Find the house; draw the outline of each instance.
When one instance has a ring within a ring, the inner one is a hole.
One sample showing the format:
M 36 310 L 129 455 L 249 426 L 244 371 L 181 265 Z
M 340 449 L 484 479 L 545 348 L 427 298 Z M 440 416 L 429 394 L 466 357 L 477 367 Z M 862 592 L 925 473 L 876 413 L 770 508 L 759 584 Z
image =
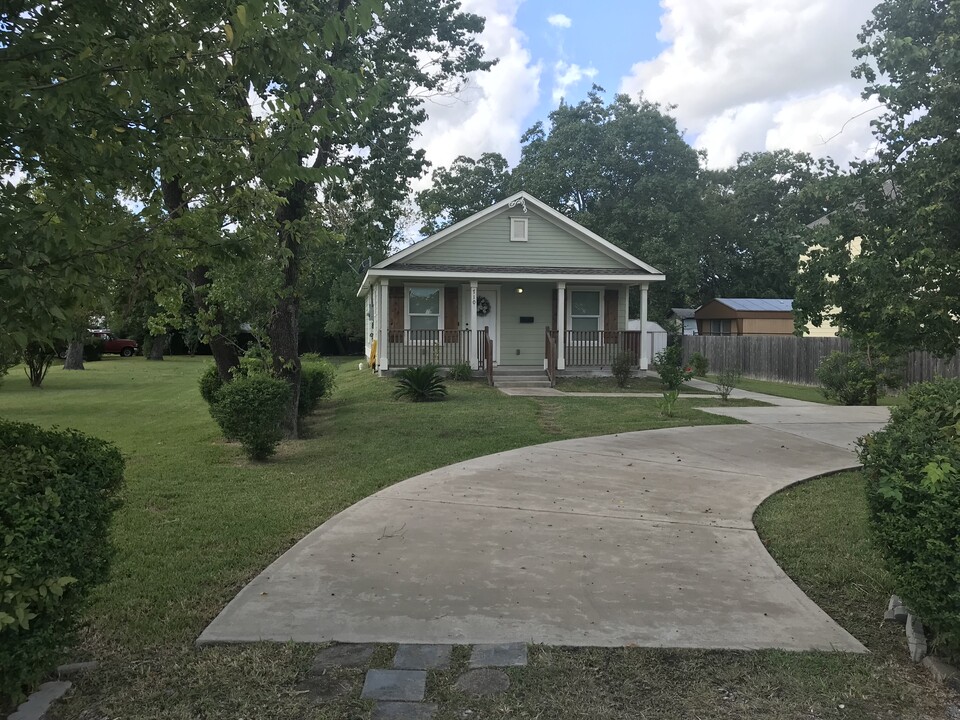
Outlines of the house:
M 519 192 L 385 259 L 368 270 L 357 293 L 365 299 L 367 354 L 379 372 L 430 363 L 448 367 L 463 362 L 491 377 L 495 368 L 527 367 L 550 376 L 607 373 L 614 358 L 623 350 L 633 351 L 637 369 L 646 370 L 650 360 L 645 329 L 628 331 L 630 287 L 639 287 L 641 321 L 646 321 L 649 284 L 665 280 L 661 272 L 576 223 L 525 192 Z
M 671 323 L 676 323 L 681 329 L 681 335 L 697 335 L 697 324 L 694 315 L 696 310 L 688 308 L 671 308 L 671 312 L 666 319 Z
M 702 335 L 794 335 L 794 318 L 792 310 L 793 299 L 718 298 L 704 304 L 695 311 L 698 333 Z

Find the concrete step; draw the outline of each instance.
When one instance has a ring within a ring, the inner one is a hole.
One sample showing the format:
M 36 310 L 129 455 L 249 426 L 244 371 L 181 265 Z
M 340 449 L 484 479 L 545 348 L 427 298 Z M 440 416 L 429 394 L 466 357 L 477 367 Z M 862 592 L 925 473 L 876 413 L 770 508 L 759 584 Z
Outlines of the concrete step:
M 528 388 L 550 388 L 550 381 L 546 379 L 528 380 L 498 379 L 495 375 L 494 382 L 497 387 Z

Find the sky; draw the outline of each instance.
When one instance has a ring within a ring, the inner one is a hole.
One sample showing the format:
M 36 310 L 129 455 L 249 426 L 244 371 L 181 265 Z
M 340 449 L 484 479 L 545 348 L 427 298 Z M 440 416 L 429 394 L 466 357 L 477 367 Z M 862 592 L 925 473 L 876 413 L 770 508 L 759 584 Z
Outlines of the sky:
M 538 120 L 545 121 L 563 97 L 570 104 L 584 99 L 593 82 L 603 87 L 609 99 L 618 91 L 676 107 L 671 110 L 690 145 L 706 151 L 708 167 L 732 166 L 741 153 L 784 148 L 834 158 L 839 164 L 870 156 L 875 148 L 869 122 L 881 113 L 875 100 L 861 98 L 862 81 L 851 78 L 858 32 L 878 0 L 573 0 L 462 0 L 463 8 L 488 19 L 480 40 L 490 57 L 500 58 L 493 70 L 475 74 L 458 97 L 432 100 L 419 142 L 434 166 L 446 166 L 458 155 L 478 156 L 487 150 L 502 153 L 513 167 L 520 157 L 520 136 Z

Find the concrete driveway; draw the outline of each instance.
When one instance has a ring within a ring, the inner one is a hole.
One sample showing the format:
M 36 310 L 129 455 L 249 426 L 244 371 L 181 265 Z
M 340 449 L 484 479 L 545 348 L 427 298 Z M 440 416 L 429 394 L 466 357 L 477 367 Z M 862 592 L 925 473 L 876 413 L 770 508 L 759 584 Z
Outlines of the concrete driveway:
M 201 635 L 199 643 L 267 640 L 429 643 L 481 643 L 522 641 L 557 645 L 815 649 L 865 652 L 865 648 L 802 593 L 767 554 L 750 520 L 757 505 L 773 492 L 801 479 L 857 465 L 850 446 L 859 433 L 882 426 L 885 416 L 842 409 L 805 407 L 730 409 L 732 415 L 763 410 L 761 424 L 657 430 L 552 443 L 475 459 L 408 479 L 358 503 L 314 530 L 246 586 Z

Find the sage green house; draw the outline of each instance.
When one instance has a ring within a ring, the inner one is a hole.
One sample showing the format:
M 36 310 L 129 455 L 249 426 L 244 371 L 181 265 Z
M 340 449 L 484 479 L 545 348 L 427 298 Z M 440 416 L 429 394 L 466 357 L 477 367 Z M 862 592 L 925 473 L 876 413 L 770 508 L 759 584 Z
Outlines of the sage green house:
M 648 284 L 664 280 L 663 274 L 522 191 L 397 253 L 369 269 L 358 292 L 366 301 L 367 356 L 379 371 L 431 363 L 447 367 L 464 362 L 492 377 L 496 367 L 525 366 L 547 372 L 552 380 L 559 375 L 608 373 L 614 357 L 628 351 L 639 370 L 648 369 L 651 342 L 645 330 L 628 331 L 630 287 L 639 287 L 641 328 L 646 328 Z

